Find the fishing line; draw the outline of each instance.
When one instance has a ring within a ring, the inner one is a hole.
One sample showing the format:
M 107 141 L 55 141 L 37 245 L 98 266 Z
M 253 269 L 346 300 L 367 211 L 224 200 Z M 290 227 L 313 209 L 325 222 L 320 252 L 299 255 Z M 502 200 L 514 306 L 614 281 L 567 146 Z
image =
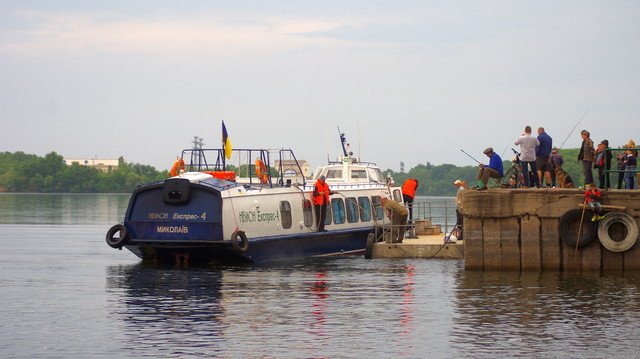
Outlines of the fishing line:
M 586 115 L 589 111 L 588 109 L 582 116 L 565 139 L 562 143 L 560 147 L 557 149 L 559 149 L 563 148 L 564 144 L 582 121 Z

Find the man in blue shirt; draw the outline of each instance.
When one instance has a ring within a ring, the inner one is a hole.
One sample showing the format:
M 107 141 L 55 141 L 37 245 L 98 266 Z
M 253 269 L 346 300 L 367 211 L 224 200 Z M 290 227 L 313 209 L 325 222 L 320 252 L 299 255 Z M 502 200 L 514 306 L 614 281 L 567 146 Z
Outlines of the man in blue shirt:
M 476 188 L 479 190 L 486 190 L 489 178 L 493 178 L 500 179 L 503 175 L 503 170 L 502 159 L 497 153 L 496 154 L 490 146 L 482 152 L 491 159 L 488 165 L 481 164 L 478 172 L 477 179 L 478 181 L 482 181 L 483 185 Z
M 540 184 L 546 181 L 546 186 L 551 186 L 552 183 L 549 165 L 549 159 L 552 149 L 552 139 L 545 131 L 543 127 L 539 127 L 537 131 L 538 135 L 537 138 L 539 142 L 539 146 L 536 147 L 536 166 L 538 170 L 538 176 L 540 180 Z

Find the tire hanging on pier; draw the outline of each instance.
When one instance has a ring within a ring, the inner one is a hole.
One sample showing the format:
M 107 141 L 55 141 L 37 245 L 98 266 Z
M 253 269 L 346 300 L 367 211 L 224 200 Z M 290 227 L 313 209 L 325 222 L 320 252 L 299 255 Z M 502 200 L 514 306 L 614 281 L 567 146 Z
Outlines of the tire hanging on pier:
M 106 241 L 109 246 L 113 248 L 120 249 L 130 240 L 130 236 L 126 228 L 123 224 L 116 224 L 109 229 L 106 235 Z M 119 233 L 119 237 L 115 237 L 116 233 Z
M 634 246 L 638 237 L 638 225 L 633 217 L 623 212 L 608 212 L 598 224 L 598 231 L 597 231 L 600 242 L 607 250 L 614 252 L 623 252 Z
M 364 257 L 366 258 L 364 259 L 371 259 L 372 257 L 372 252 L 374 244 L 377 242 L 376 235 L 375 233 L 369 233 L 367 237 L 367 239 Z
M 591 220 L 593 213 L 589 210 L 585 210 L 583 215 L 583 209 L 571 209 L 562 215 L 559 221 L 559 231 L 560 237 L 565 244 L 572 247 L 584 247 L 592 243 L 596 236 L 597 230 L 597 224 Z M 580 231 L 580 238 L 578 238 L 578 231 Z M 580 227 L 580 221 L 582 217 L 582 224 Z
M 231 242 L 231 247 L 236 251 L 240 253 L 242 253 L 248 250 L 249 243 L 246 235 L 244 231 L 238 230 L 232 234 L 230 242 Z

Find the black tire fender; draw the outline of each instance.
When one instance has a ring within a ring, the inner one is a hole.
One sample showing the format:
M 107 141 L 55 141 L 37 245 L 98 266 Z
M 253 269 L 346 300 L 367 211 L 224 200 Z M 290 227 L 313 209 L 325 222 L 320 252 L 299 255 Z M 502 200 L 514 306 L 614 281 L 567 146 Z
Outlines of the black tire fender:
M 365 256 L 364 254 L 365 259 L 371 259 L 372 257 L 372 252 L 374 244 L 377 242 L 376 234 L 374 233 L 369 233 L 367 237 L 365 252 Z
M 562 215 L 559 221 L 559 231 L 560 237 L 565 244 L 572 247 L 585 247 L 592 243 L 596 236 L 597 230 L 597 224 L 591 220 L 593 214 L 591 210 L 575 209 L 570 209 Z M 580 226 L 580 220 L 582 217 L 582 222 L 580 238 L 577 237 Z
M 231 236 L 231 240 L 230 240 L 232 248 L 236 251 L 241 253 L 247 251 L 249 246 L 249 243 L 245 232 L 240 230 L 236 230 Z
M 638 227 L 637 223 L 633 217 L 623 212 L 608 212 L 598 224 L 598 231 L 597 231 L 600 242 L 605 248 L 612 252 L 622 252 L 626 251 L 634 246 L 638 237 Z M 615 240 L 611 235 L 612 225 L 617 223 L 620 223 L 625 226 L 625 230 L 621 236 L 615 236 Z
M 109 229 L 106 234 L 106 241 L 109 246 L 116 249 L 121 249 L 130 240 L 130 236 L 126 228 L 123 224 L 116 224 Z M 114 236 L 119 232 L 119 237 Z

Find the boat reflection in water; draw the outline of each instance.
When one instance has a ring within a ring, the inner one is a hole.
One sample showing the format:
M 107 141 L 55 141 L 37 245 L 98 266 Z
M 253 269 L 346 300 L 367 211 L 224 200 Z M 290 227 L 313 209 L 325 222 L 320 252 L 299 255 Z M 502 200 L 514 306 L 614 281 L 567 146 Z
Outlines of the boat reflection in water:
M 115 297 L 110 304 L 112 315 L 121 318 L 124 323 L 122 338 L 125 350 L 145 352 L 149 351 L 175 355 L 185 352 L 197 354 L 200 346 L 206 349 L 199 354 L 211 354 L 216 342 L 221 340 L 225 325 L 222 317 L 224 310 L 220 294 L 222 279 L 222 271 L 200 268 L 191 268 L 187 270 L 178 270 L 171 268 L 162 268 L 141 264 L 125 266 L 112 266 L 107 268 L 107 292 Z
M 240 357 L 244 356 L 305 357 L 338 357 L 345 354 L 344 348 L 354 346 L 353 355 L 360 357 L 370 354 L 372 338 L 379 336 L 390 339 L 386 344 L 376 344 L 375 352 L 391 357 L 417 355 L 418 342 L 414 326 L 417 305 L 414 301 L 415 268 L 392 262 L 382 267 L 363 259 L 338 260 L 328 267 L 326 260 L 316 259 L 290 266 L 250 267 L 191 267 L 187 269 L 138 265 L 109 267 L 107 274 L 107 291 L 111 316 L 119 319 L 122 324 L 121 337 L 112 339 L 121 341 L 124 349 L 133 355 L 162 356 L 191 355 L 201 357 Z

